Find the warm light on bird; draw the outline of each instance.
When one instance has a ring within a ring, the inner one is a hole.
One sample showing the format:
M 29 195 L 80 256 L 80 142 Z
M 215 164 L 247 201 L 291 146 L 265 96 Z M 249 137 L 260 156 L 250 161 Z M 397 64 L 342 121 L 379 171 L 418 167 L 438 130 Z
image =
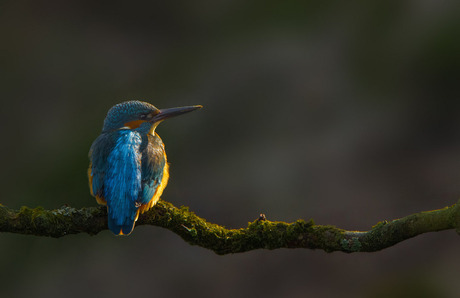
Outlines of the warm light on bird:
M 127 235 L 131 233 L 139 214 L 148 210 L 156 204 L 168 182 L 169 174 L 168 165 L 163 142 L 155 130 L 159 123 L 166 119 L 180 115 L 201 108 L 201 105 L 190 106 L 166 109 L 158 109 L 149 103 L 138 101 L 127 101 L 114 106 L 109 110 L 104 122 L 101 135 L 93 142 L 89 154 L 90 162 L 88 173 L 90 191 L 99 204 L 106 205 L 108 212 L 108 227 L 115 235 Z

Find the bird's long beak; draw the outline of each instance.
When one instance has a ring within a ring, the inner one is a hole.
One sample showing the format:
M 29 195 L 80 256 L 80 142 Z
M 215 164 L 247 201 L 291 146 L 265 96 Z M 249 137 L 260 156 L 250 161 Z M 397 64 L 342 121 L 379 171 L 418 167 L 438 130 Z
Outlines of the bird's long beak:
M 200 105 L 195 105 L 193 106 L 177 107 L 175 108 L 161 109 L 158 114 L 157 114 L 153 117 L 151 121 L 154 122 L 160 122 L 166 119 L 181 115 L 201 108 L 204 106 Z

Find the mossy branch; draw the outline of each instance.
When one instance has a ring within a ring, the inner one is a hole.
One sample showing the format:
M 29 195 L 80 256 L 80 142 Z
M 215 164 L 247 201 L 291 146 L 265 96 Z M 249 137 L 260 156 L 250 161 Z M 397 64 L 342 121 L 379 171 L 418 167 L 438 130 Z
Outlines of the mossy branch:
M 160 200 L 158 204 L 151 210 L 140 216 L 137 225 L 151 225 L 163 227 L 176 233 L 191 245 L 197 245 L 211 250 L 218 254 L 240 253 L 256 249 L 298 248 L 321 249 L 328 252 L 341 251 L 349 253 L 354 252 L 372 252 L 381 250 L 413 237 L 424 233 L 451 229 L 455 229 L 460 235 L 460 201 L 452 206 L 441 209 L 413 214 L 400 219 L 380 222 L 367 232 L 347 231 L 333 226 L 315 225 L 313 220 L 306 221 L 301 220 L 291 223 L 266 220 L 264 216 L 248 224 L 248 227 L 239 229 L 227 229 L 197 216 L 186 207 L 177 208 L 170 203 Z M 0 232 L 27 234 L 39 236 L 61 237 L 69 234 L 86 233 L 94 235 L 107 229 L 107 213 L 105 207 L 92 207 L 79 209 L 64 207 L 54 210 L 46 210 L 40 207 L 33 209 L 24 206 L 19 210 L 12 210 L 0 204 Z

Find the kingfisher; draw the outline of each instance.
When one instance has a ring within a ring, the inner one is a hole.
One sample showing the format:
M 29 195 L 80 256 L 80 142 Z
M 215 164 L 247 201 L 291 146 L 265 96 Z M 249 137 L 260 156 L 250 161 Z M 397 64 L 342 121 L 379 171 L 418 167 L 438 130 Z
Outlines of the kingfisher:
M 202 108 L 202 106 L 198 105 L 164 109 L 159 109 L 149 103 L 140 101 L 126 101 L 113 106 L 108 112 L 103 124 L 102 133 L 93 143 L 89 152 L 90 163 L 88 173 L 90 192 L 96 199 L 99 204 L 107 206 L 108 214 L 108 227 L 116 235 L 129 235 L 132 231 L 140 213 L 144 213 L 157 203 L 167 184 L 169 177 L 169 168 L 163 142 L 155 130 L 163 120 L 180 115 Z

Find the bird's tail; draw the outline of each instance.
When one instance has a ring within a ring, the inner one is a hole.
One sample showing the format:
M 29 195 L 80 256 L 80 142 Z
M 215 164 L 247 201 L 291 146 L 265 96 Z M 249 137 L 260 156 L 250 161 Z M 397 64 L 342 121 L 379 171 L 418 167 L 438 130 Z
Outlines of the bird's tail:
M 123 221 L 121 223 L 119 218 L 117 218 L 113 217 L 109 209 L 108 211 L 108 226 L 111 231 L 116 235 L 128 235 L 133 231 L 138 215 L 138 210 L 134 215 L 134 216 L 125 217 Z

